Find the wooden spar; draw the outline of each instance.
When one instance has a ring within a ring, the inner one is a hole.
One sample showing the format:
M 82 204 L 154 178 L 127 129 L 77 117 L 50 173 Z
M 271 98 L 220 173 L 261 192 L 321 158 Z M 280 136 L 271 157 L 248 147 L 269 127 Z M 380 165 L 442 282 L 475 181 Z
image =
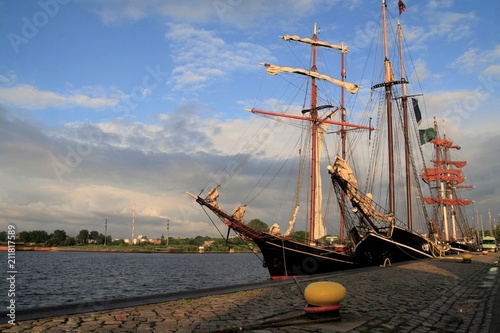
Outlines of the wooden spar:
M 268 111 L 253 109 L 247 109 L 246 111 L 256 114 L 259 114 L 275 116 L 286 118 L 302 120 L 307 121 L 313 121 L 312 117 L 307 117 L 296 115 L 289 114 L 285 114 L 277 112 Z M 370 126 L 366 126 L 349 123 L 343 122 L 339 122 L 326 119 L 318 118 L 314 120 L 319 123 L 325 123 L 334 125 L 338 125 L 348 127 L 373 131 L 375 128 Z
M 406 192 L 407 214 L 407 228 L 410 232 L 413 229 L 412 212 L 411 179 L 410 162 L 409 130 L 409 122 L 408 115 L 406 83 L 402 83 L 402 98 L 403 120 L 404 147 L 405 149 L 405 174 Z M 400 59 L 401 77 L 401 81 L 406 82 L 405 77 L 405 70 L 403 58 L 403 41 L 402 30 L 401 25 L 399 19 L 397 27 L 398 29 Z

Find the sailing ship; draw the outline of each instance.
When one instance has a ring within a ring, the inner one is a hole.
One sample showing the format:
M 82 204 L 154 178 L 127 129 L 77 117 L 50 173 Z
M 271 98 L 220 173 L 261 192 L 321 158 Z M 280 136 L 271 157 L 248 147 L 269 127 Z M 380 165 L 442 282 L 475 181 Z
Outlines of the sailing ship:
M 474 202 L 470 199 L 465 199 L 461 197 L 461 193 L 465 190 L 474 188 L 470 185 L 464 184 L 465 178 L 463 174 L 463 168 L 467 165 L 466 161 L 458 160 L 454 160 L 452 152 L 460 150 L 462 148 L 447 138 L 446 133 L 441 136 L 437 120 L 435 117 L 433 128 L 420 130 L 420 139 L 422 144 L 428 143 L 432 144 L 434 153 L 433 165 L 422 172 L 421 176 L 423 180 L 431 186 L 432 192 L 432 196 L 422 198 L 426 204 L 431 205 L 433 212 L 433 217 L 432 222 L 437 231 L 441 233 L 440 237 L 450 250 L 455 251 L 470 251 L 476 249 L 478 243 L 476 237 L 470 227 L 468 222 L 466 213 L 464 208 Z
M 399 78 L 395 75 L 396 69 L 389 57 L 386 4 L 383 0 L 382 5 L 383 60 L 384 64 L 383 78 L 371 87 L 372 91 L 380 100 L 372 104 L 380 115 L 377 142 L 372 144 L 372 153 L 386 149 L 383 167 L 377 171 L 376 165 L 380 163 L 380 155 L 373 153 L 369 165 L 370 170 L 367 179 L 375 179 L 374 174 L 378 172 L 385 177 L 385 181 L 378 181 L 382 186 L 381 192 L 386 194 L 386 209 L 376 204 L 371 191 L 362 191 L 355 176 L 348 163 L 344 158 L 337 156 L 334 163 L 328 169 L 340 203 L 345 201 L 343 196 L 347 197 L 350 208 L 344 210 L 346 223 L 351 228 L 349 232 L 358 258 L 366 265 L 376 265 L 387 261 L 394 262 L 435 257 L 439 252 L 438 244 L 442 241 L 434 230 L 425 207 L 421 207 L 423 195 L 416 170 L 418 165 L 418 156 L 423 166 L 424 160 L 423 154 L 418 154 L 417 131 L 418 123 L 422 120 L 417 98 L 407 95 L 408 80 L 405 75 L 402 28 L 399 19 L 397 25 L 397 34 L 394 38 L 399 46 Z M 410 117 L 410 107 L 408 102 L 411 97 L 414 117 Z M 423 227 L 416 228 L 414 221 L 424 221 Z M 400 14 L 405 8 L 403 2 L 399 1 Z M 366 189 L 373 189 L 374 185 L 367 182 Z M 414 217 L 417 215 L 415 207 L 420 208 L 420 217 Z M 397 189 L 402 189 L 402 193 L 397 194 Z M 397 148 L 403 153 L 398 154 Z M 382 200 L 382 193 L 378 202 Z
M 358 91 L 358 85 L 345 82 L 345 76 L 340 80 L 319 72 L 316 63 L 317 48 L 324 48 L 338 50 L 343 58 L 348 51 L 348 46 L 333 44 L 318 39 L 317 27 L 315 23 L 312 38 L 304 38 L 294 35 L 288 35 L 282 36 L 282 40 L 308 44 L 311 48 L 311 68 L 307 69 L 281 66 L 268 63 L 260 63 L 266 67 L 267 74 L 292 73 L 307 77 L 309 81 L 310 93 L 309 105 L 299 115 L 254 109 L 248 110 L 255 114 L 297 120 L 308 124 L 304 127 L 310 140 L 306 141 L 304 151 L 310 151 L 310 155 L 303 154 L 302 165 L 307 158 L 310 179 L 308 211 L 309 235 L 308 239 L 296 239 L 290 236 L 298 215 L 300 204 L 295 205 L 289 224 L 289 228 L 285 234 L 279 234 L 277 223 L 267 232 L 255 230 L 244 223 L 243 216 L 246 206 L 240 205 L 230 214 L 221 209 L 217 201 L 219 194 L 219 187 L 212 188 L 205 198 L 188 193 L 201 205 L 206 207 L 214 213 L 232 230 L 251 239 L 259 248 L 263 256 L 264 263 L 273 279 L 278 279 L 303 275 L 309 275 L 327 273 L 359 267 L 358 259 L 348 248 L 341 246 L 328 246 L 321 242 L 326 235 L 322 212 L 322 182 L 320 168 L 321 154 L 326 133 L 327 127 L 332 124 L 342 126 L 344 139 L 346 128 L 369 129 L 371 127 L 347 123 L 345 119 L 345 112 L 341 121 L 331 120 L 339 108 L 345 111 L 342 105 L 335 107 L 331 104 L 318 105 L 317 81 L 323 81 L 340 87 L 342 96 L 345 90 L 353 94 Z
M 253 241 L 260 248 L 264 264 L 273 279 L 327 273 L 371 265 L 379 265 L 389 260 L 393 262 L 434 257 L 438 252 L 436 234 L 429 233 L 430 221 L 422 204 L 417 204 L 425 213 L 418 219 L 424 222 L 426 230 L 414 231 L 414 200 L 422 201 L 422 191 L 417 181 L 411 179 L 411 174 L 418 178 L 412 152 L 415 147 L 410 140 L 412 122 L 409 118 L 408 97 L 406 93 L 407 82 L 402 68 L 401 79 L 395 79 L 392 66 L 389 60 L 387 42 L 386 1 L 382 0 L 382 10 L 385 52 L 385 81 L 373 85 L 372 92 L 380 88 L 385 111 L 377 113 L 386 116 L 386 126 L 379 125 L 375 142 L 382 144 L 382 128 L 387 130 L 385 147 L 388 147 L 386 181 L 380 181 L 385 187 L 383 191 L 388 193 L 388 208 L 384 209 L 375 203 L 373 191 L 361 191 L 350 164 L 358 158 L 363 160 L 355 148 L 361 137 L 368 136 L 371 147 L 373 127 L 368 116 L 358 124 L 348 123 L 345 102 L 345 93 L 357 94 L 359 86 L 346 81 L 345 57 L 348 51 L 347 46 L 334 44 L 319 40 L 315 24 L 311 38 L 288 35 L 282 36 L 283 41 L 307 44 L 311 50 L 311 68 L 285 67 L 263 62 L 269 75 L 291 74 L 308 79 L 307 91 L 309 105 L 303 105 L 301 113 L 267 111 L 254 108 L 248 110 L 254 114 L 276 118 L 280 124 L 287 120 L 301 122 L 308 138 L 299 150 L 300 170 L 308 170 L 307 212 L 300 215 L 306 220 L 308 228 L 307 239 L 294 239 L 291 233 L 298 217 L 299 207 L 304 207 L 298 203 L 300 180 L 295 191 L 294 206 L 291 210 L 288 229 L 284 234 L 280 234 L 279 225 L 275 224 L 267 231 L 258 230 L 245 223 L 246 204 L 239 205 L 230 213 L 220 207 L 219 200 L 223 181 L 210 189 L 207 195 L 188 193 L 196 202 L 216 215 L 231 230 Z M 317 52 L 323 49 L 339 51 L 341 60 L 340 79 L 321 73 L 317 65 Z M 337 197 L 339 210 L 337 217 L 329 221 L 323 213 L 323 202 L 322 173 L 330 173 L 329 192 Z M 335 126 L 335 132 L 340 139 L 337 148 L 338 153 L 334 160 L 322 157 L 329 126 Z M 405 183 L 396 183 L 396 162 L 394 147 L 397 142 L 403 142 Z M 330 100 L 318 94 L 329 89 L 318 89 L 319 83 L 337 86 L 340 91 L 340 101 L 336 107 L 333 103 L 318 103 Z M 338 225 L 340 246 L 333 246 L 326 241 L 325 222 L 333 221 Z M 396 139 L 394 126 L 400 121 L 403 125 L 403 139 Z M 368 169 L 373 172 L 380 159 L 374 152 Z M 396 200 L 396 188 L 406 188 L 406 194 Z M 400 200 L 406 207 L 400 210 L 396 208 Z M 417 199 L 412 198 L 415 187 L 418 192 Z M 367 189 L 373 188 L 373 183 L 367 182 Z M 373 174 L 366 179 L 376 180 Z M 335 116 L 341 116 L 339 121 L 333 120 Z M 310 153 L 306 166 L 306 152 Z M 320 167 L 325 159 L 327 165 Z M 372 152 L 381 151 L 373 147 Z

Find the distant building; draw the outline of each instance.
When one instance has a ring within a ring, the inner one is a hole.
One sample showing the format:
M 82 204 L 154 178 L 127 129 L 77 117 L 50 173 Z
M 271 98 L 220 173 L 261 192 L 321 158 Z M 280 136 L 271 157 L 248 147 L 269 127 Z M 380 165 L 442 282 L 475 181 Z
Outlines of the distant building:
M 203 244 L 203 247 L 209 247 L 216 241 L 212 240 L 207 240 L 209 241 L 205 241 Z
M 327 236 L 326 238 L 325 236 L 325 240 L 330 244 L 333 244 L 336 240 L 337 242 L 339 238 L 336 236 Z
M 149 242 L 150 243 L 154 245 L 161 245 L 162 239 L 150 239 Z
M 140 243 L 142 243 L 140 244 L 149 242 L 149 240 L 147 236 L 143 235 L 139 235 L 135 241 L 137 241 L 133 243 L 135 244 Z

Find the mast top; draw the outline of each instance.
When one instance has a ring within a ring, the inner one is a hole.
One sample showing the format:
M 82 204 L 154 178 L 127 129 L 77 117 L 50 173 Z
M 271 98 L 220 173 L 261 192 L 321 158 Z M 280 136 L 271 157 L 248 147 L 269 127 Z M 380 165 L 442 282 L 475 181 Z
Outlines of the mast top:
M 315 22 L 314 24 L 313 35 L 317 35 L 317 23 Z

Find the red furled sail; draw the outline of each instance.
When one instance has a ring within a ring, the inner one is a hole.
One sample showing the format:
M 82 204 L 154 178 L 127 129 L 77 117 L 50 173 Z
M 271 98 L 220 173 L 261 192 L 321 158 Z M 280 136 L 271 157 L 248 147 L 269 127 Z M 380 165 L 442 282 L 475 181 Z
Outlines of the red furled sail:
M 433 203 L 441 204 L 457 206 L 463 206 L 471 204 L 474 201 L 467 199 L 451 199 L 447 198 L 423 197 L 422 199 L 428 204 L 435 204 Z
M 441 139 L 435 138 L 429 141 L 437 146 L 440 146 L 446 148 L 451 148 L 459 150 L 461 149 L 461 147 L 457 145 L 454 145 L 453 142 L 445 139 Z
M 437 166 L 448 165 L 452 165 L 456 167 L 457 168 L 464 168 L 467 164 L 467 162 L 465 161 L 434 161 L 434 164 Z
M 422 179 L 427 182 L 442 181 L 446 181 L 455 183 L 460 184 L 464 182 L 464 178 L 460 169 L 447 169 L 431 168 L 427 168 L 421 175 Z

